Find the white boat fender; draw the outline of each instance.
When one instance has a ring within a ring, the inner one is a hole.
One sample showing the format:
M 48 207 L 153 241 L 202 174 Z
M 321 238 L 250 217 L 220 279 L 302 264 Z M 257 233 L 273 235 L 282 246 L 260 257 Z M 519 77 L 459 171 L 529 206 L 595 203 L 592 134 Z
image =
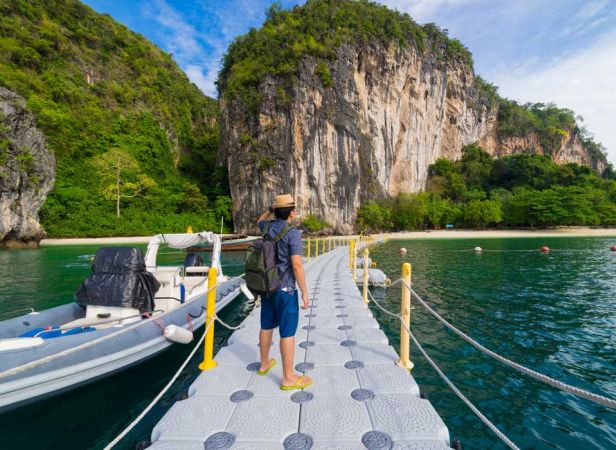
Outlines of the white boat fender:
M 240 289 L 243 294 L 247 297 L 247 299 L 251 301 L 255 299 L 254 295 L 252 293 L 248 288 L 245 283 L 241 283 L 243 284 L 240 284 Z
M 164 330 L 164 335 L 167 340 L 178 343 L 187 344 L 193 341 L 193 335 L 190 331 L 178 326 L 174 325 L 168 325 Z

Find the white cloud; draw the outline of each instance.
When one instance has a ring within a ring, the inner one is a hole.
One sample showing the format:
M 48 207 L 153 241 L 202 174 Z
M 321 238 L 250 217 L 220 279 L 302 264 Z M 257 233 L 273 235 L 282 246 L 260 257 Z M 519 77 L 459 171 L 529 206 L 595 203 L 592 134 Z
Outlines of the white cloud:
M 174 54 L 175 58 L 181 61 L 184 60 L 188 61 L 203 54 L 203 50 L 198 41 L 198 36 L 197 32 L 192 25 L 183 20 L 182 16 L 163 0 L 156 0 L 154 3 L 154 17 L 155 21 L 164 27 L 167 38 L 165 44 L 167 51 Z
M 587 19 L 591 18 L 595 16 L 609 4 L 609 0 L 600 0 L 598 1 L 594 1 L 586 3 L 579 11 L 575 14 L 574 19 Z
M 569 108 L 584 118 L 589 131 L 595 135 L 596 140 L 604 144 L 608 151 L 608 157 L 612 162 L 616 162 L 616 135 L 614 131 L 614 119 L 616 115 L 616 31 L 605 35 L 593 45 L 566 58 L 545 69 L 523 73 L 507 71 L 491 76 L 504 96 L 524 102 L 555 102 L 558 106 Z
M 194 83 L 207 95 L 216 98 L 217 94 L 216 89 L 214 85 L 216 78 L 216 71 L 208 71 L 204 74 L 202 67 L 198 65 L 190 65 L 185 68 L 185 71 L 189 79 Z
M 264 17 L 263 11 L 269 2 L 264 0 L 229 0 L 223 3 L 214 3 L 207 1 L 201 1 L 200 4 L 203 8 L 205 13 L 216 19 L 216 29 L 210 31 L 205 26 L 201 33 L 204 40 L 211 50 L 204 62 L 207 83 L 204 92 L 217 98 L 217 92 L 215 84 L 221 65 L 221 61 L 228 47 L 235 37 L 244 33 L 251 27 L 259 25 Z
M 401 12 L 408 12 L 417 21 L 421 23 L 432 21 L 434 16 L 441 11 L 448 9 L 452 9 L 469 3 L 477 3 L 484 0 L 397 0 L 381 0 L 380 3 L 382 3 Z

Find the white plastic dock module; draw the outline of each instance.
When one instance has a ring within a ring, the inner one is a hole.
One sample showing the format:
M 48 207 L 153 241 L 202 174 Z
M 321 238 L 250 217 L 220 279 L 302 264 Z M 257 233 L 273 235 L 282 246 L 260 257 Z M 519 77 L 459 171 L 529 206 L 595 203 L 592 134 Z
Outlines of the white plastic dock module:
M 151 450 L 225 449 L 351 450 L 360 449 L 449 449 L 449 431 L 428 400 L 420 399 L 418 385 L 407 371 L 395 365 L 398 356 L 366 306 L 348 268 L 348 249 L 340 248 L 313 259 L 307 266 L 306 272 L 312 307 L 308 310 L 300 310 L 300 320 L 296 337 L 295 369 L 310 375 L 315 384 L 304 391 L 283 391 L 279 389 L 282 373 L 277 331 L 271 353 L 278 363 L 265 377 L 255 374 L 259 364 L 258 333 L 260 328 L 259 309 L 254 310 L 245 320 L 246 327 L 235 332 L 216 356 L 217 367 L 201 374 L 190 387 L 188 398 L 175 404 L 153 429 Z

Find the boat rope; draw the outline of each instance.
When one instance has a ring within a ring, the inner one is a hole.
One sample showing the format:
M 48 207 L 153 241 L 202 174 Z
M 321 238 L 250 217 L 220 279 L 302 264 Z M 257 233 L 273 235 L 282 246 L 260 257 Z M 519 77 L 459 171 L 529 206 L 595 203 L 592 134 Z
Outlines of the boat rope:
M 370 291 L 369 289 L 368 291 L 373 303 L 382 311 L 387 314 L 400 320 L 401 324 L 409 334 L 414 343 L 432 367 L 443 380 L 452 390 L 473 412 L 494 434 L 509 447 L 515 450 L 519 450 L 519 448 L 484 415 L 474 405 L 453 383 L 442 371 L 438 366 L 425 351 L 407 326 L 399 313 L 394 313 L 386 309 L 377 302 Z
M 500 355 L 482 345 L 450 323 L 435 311 L 403 280 L 398 279 L 408 288 L 412 294 L 426 310 L 449 329 L 481 352 L 514 369 L 535 379 L 543 382 L 556 388 L 599 404 L 616 409 L 616 400 L 570 385 L 533 370 Z
M 108 450 L 112 448 L 117 444 L 140 422 L 162 397 L 174 383 L 197 351 L 200 347 L 210 327 L 215 321 L 212 320 L 205 329 L 203 334 L 199 339 L 197 343 L 187 358 L 167 384 L 151 402 L 146 407 L 118 436 L 105 447 L 105 450 Z
M 246 326 L 242 323 L 236 326 L 232 326 L 223 321 L 218 315 L 214 314 L 211 321 L 206 326 L 203 334 L 199 339 L 191 352 L 170 380 L 165 386 L 157 395 L 135 419 L 111 442 L 106 446 L 104 450 L 109 450 L 119 443 L 148 413 L 171 387 L 183 371 L 200 347 L 211 326 L 217 321 L 226 328 L 230 330 L 237 330 L 245 327 Z
M 50 362 L 78 351 L 91 347 L 109 339 L 114 338 L 127 332 L 132 331 L 134 327 L 141 325 L 161 316 L 163 314 L 130 324 L 125 328 L 79 345 L 31 362 L 0 372 L 0 379 L 6 378 L 17 374 L 27 370 L 33 369 Z M 205 291 L 204 295 L 217 288 L 217 285 Z M 239 279 L 243 277 L 243 274 L 227 281 L 227 282 Z

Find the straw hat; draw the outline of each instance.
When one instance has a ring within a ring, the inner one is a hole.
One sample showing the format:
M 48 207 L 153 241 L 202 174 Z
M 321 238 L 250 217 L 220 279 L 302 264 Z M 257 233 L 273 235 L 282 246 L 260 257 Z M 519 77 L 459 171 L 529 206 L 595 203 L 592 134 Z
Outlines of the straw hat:
M 295 207 L 295 202 L 291 194 L 283 194 L 281 195 L 276 196 L 272 207 L 274 209 L 290 207 Z

